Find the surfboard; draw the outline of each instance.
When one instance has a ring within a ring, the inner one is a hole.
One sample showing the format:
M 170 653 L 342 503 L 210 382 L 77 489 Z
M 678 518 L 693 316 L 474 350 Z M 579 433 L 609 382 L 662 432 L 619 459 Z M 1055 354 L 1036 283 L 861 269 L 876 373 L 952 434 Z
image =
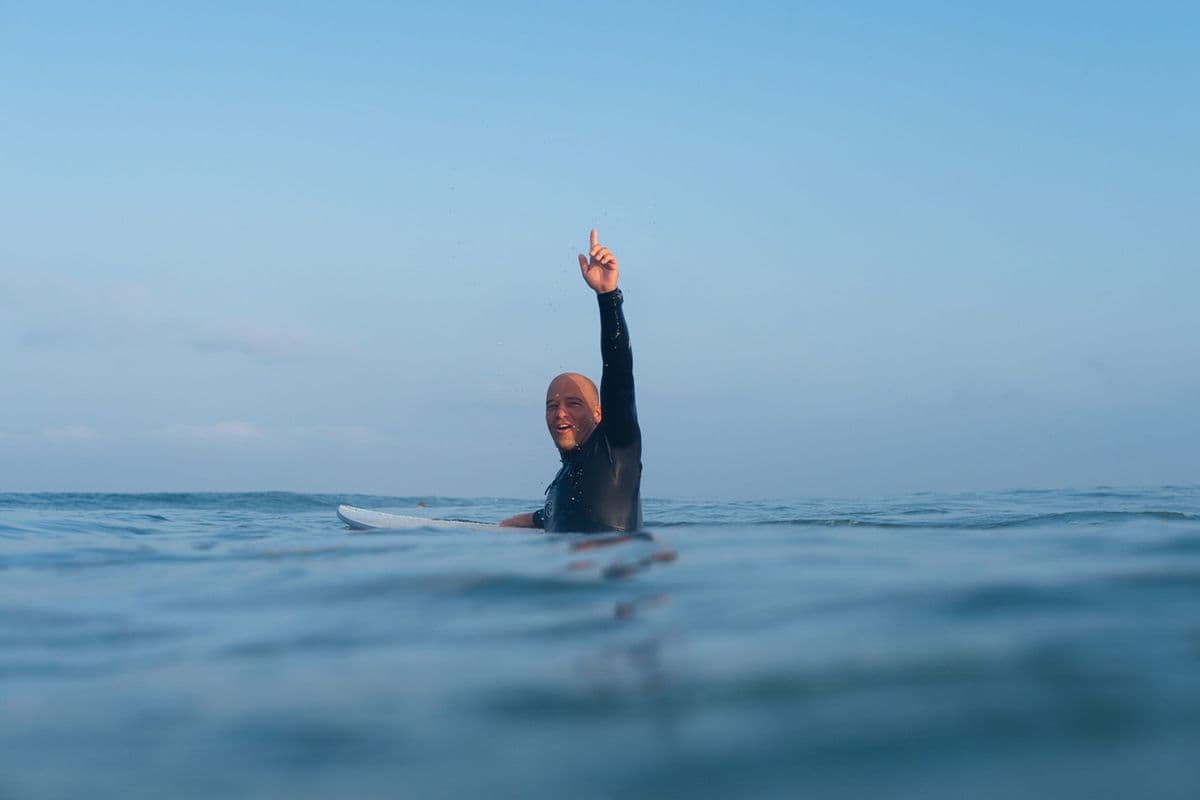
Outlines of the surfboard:
M 665 543 L 644 532 L 630 533 L 613 532 L 592 534 L 574 533 L 548 535 L 551 541 L 566 545 L 567 560 L 558 570 L 583 575 L 592 574 L 607 578 L 627 578 L 653 565 L 674 561 L 677 553 Z M 504 532 L 511 535 L 518 535 L 522 532 L 544 534 L 540 531 L 516 528 L 504 528 L 499 525 L 459 520 L 433 519 L 364 509 L 343 504 L 337 507 L 337 517 L 352 529 L 359 531 L 434 531 Z
M 337 517 L 354 530 L 407 530 L 430 529 L 469 529 L 483 531 L 499 531 L 504 530 L 500 525 L 457 520 L 434 519 L 370 510 L 343 504 L 337 507 Z

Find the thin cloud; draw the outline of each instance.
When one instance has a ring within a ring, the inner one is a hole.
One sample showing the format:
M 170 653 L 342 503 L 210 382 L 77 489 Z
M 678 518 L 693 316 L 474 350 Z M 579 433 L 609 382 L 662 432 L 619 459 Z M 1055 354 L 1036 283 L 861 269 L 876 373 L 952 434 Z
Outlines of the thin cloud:
M 44 437 L 51 442 L 84 442 L 93 441 L 98 438 L 98 432 L 93 428 L 89 426 L 76 424 L 44 430 Z
M 189 343 L 199 350 L 211 352 L 232 352 L 255 358 L 271 360 L 304 360 L 336 355 L 342 349 L 332 342 L 319 340 L 306 333 L 281 327 L 235 323 L 227 323 L 215 326 L 189 337 Z
M 7 306 L 32 321 L 17 341 L 29 348 L 49 348 L 100 341 L 125 345 L 147 341 L 174 341 L 185 347 L 213 353 L 234 353 L 265 361 L 322 359 L 349 355 L 354 350 L 347 342 L 302 329 L 258 321 L 201 319 L 180 312 L 181 304 L 159 294 L 146 285 L 130 281 L 104 286 L 89 286 L 67 279 L 49 279 L 30 274 L 0 273 L 0 307 Z
M 81 337 L 78 331 L 73 331 L 65 326 L 29 328 L 19 336 L 18 342 L 24 346 L 33 349 L 48 349 L 60 346 L 77 336 Z
M 246 442 L 261 441 L 267 438 L 261 429 L 252 423 L 241 420 L 229 420 L 205 425 L 177 425 L 169 426 L 160 432 L 165 438 L 182 441 L 205 441 Z
M 73 314 L 86 314 L 130 322 L 143 320 L 153 316 L 155 309 L 162 303 L 147 286 L 133 282 L 123 282 L 102 286 L 89 286 L 76 281 L 60 278 L 49 278 L 37 275 L 8 272 L 0 275 L 0 300 L 7 300 L 9 305 L 28 310 L 50 307 L 60 313 L 67 310 Z

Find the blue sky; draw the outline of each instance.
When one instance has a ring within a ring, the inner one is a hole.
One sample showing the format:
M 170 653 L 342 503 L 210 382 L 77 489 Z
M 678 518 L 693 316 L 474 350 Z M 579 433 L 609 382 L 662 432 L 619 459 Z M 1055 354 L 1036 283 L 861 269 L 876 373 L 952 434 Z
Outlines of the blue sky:
M 1194 483 L 1198 480 L 1200 177 L 1200 8 L 1191 3 L 1009 3 L 985 10 L 952 3 L 511 4 L 0 2 L 0 392 L 0 490 L 288 490 L 538 498 L 558 465 L 541 414 L 545 382 L 560 370 L 599 371 L 597 312 L 573 260 L 593 224 L 620 259 L 634 346 L 648 496 L 717 499 L 867 495 L 928 490 Z

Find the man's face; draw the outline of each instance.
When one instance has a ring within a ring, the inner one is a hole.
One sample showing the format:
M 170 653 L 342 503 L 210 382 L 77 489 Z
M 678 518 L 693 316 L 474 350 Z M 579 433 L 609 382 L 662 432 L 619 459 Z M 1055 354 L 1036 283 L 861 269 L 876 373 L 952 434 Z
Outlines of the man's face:
M 593 385 L 581 376 L 561 375 L 550 384 L 546 398 L 546 421 L 551 436 L 557 448 L 563 453 L 584 444 L 602 418 L 598 400 Z

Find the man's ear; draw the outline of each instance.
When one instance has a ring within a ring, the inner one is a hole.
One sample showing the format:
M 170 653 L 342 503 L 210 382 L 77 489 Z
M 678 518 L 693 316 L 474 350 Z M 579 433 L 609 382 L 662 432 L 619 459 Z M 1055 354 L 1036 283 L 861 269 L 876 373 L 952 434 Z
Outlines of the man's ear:
M 601 420 L 602 416 L 600 407 L 596 407 L 593 411 L 594 421 L 595 424 L 599 424 Z

